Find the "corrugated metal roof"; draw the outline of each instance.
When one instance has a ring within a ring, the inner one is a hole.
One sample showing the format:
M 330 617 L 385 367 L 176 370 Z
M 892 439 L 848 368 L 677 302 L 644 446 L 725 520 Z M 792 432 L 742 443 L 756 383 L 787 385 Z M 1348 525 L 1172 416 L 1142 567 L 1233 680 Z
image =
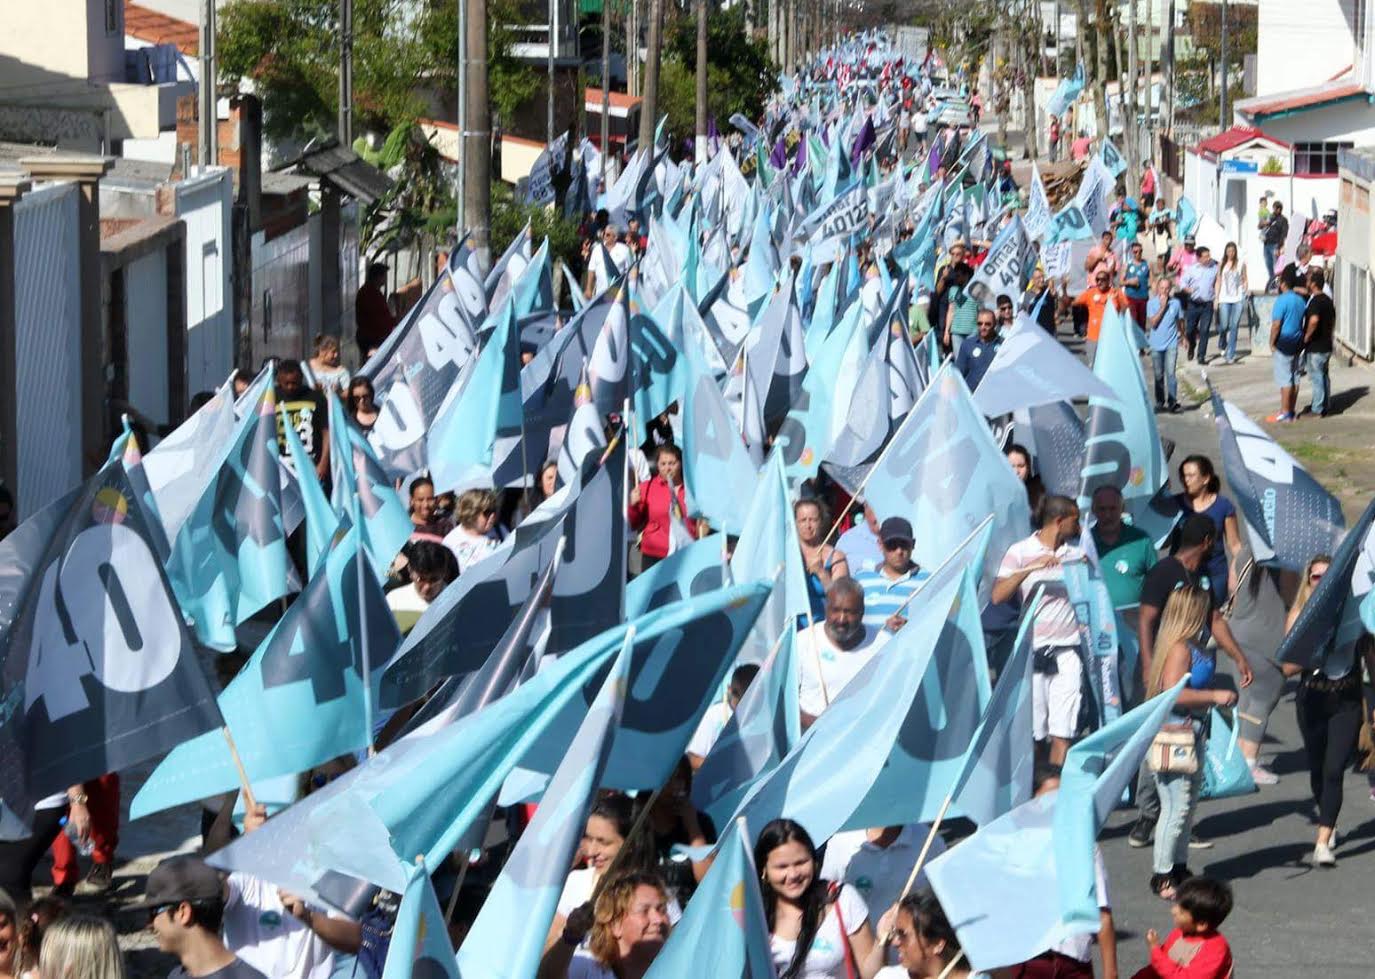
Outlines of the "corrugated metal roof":
M 393 187 L 393 182 L 385 174 L 362 159 L 350 149 L 332 142 L 318 148 L 305 151 L 295 160 L 281 168 L 307 174 L 328 182 L 355 199 L 365 204 L 371 204 L 387 195 Z

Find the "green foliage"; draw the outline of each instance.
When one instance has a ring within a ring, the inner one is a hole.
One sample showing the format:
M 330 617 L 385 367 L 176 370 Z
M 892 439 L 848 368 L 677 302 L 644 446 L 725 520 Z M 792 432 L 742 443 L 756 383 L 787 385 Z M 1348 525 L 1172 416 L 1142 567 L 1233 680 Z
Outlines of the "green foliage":
M 758 115 L 773 90 L 778 68 L 769 60 L 766 41 L 751 38 L 745 29 L 743 7 L 738 5 L 730 9 L 709 13 L 707 25 L 708 115 L 716 118 L 719 129 L 726 132 L 730 115 L 739 112 L 752 119 Z M 668 23 L 660 75 L 659 110 L 669 116 L 666 128 L 673 143 L 692 136 L 695 126 L 696 21 L 694 12 Z
M 561 258 L 572 266 L 579 260 L 578 222 L 563 218 L 561 211 L 547 207 L 524 204 L 514 199 L 512 188 L 495 182 L 492 188 L 491 207 L 490 246 L 493 257 L 499 256 L 529 221 L 535 246 L 544 238 L 549 237 L 551 260 L 556 263 Z
M 383 166 L 393 177 L 393 189 L 387 196 L 370 207 L 363 218 L 362 248 L 367 253 L 408 246 L 423 232 L 431 232 L 439 216 L 455 212 L 453 189 L 448 180 L 437 150 L 426 139 L 418 126 L 407 124 L 395 128 L 380 151 L 376 153 L 377 165 Z M 446 226 L 451 227 L 454 220 L 450 217 Z
M 266 131 L 271 138 L 322 136 L 336 130 L 338 71 L 338 0 L 230 0 L 220 11 L 220 78 L 231 85 L 250 78 L 263 99 Z M 457 90 L 457 13 L 453 3 L 415 3 L 411 0 L 354 0 L 354 92 L 355 128 L 389 132 L 412 123 L 427 110 L 427 91 L 443 99 Z M 516 0 L 488 0 L 488 58 L 490 103 L 499 116 L 505 118 L 539 89 L 539 77 L 511 55 L 512 35 L 505 25 L 520 21 Z

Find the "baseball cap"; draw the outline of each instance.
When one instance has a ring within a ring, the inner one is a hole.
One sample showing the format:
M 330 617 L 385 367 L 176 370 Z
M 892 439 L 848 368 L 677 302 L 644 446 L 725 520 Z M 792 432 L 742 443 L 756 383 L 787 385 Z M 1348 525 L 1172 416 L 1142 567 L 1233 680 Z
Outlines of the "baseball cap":
M 144 898 L 131 907 L 136 910 L 150 909 L 164 905 L 184 902 L 193 903 L 206 903 L 214 901 L 223 901 L 224 892 L 220 874 L 203 861 L 191 855 L 177 855 L 164 860 L 148 874 Z
M 890 517 L 881 522 L 879 537 L 880 541 L 885 543 L 891 540 L 900 540 L 909 543 L 915 542 L 911 524 L 907 519 L 900 517 Z
M 1184 242 L 1188 244 L 1195 243 L 1196 239 L 1194 233 L 1184 235 Z
M 1211 518 L 1203 514 L 1195 513 L 1184 519 L 1180 525 L 1178 540 L 1179 546 L 1184 548 L 1197 546 L 1210 539 L 1216 539 L 1217 535 L 1216 526 Z

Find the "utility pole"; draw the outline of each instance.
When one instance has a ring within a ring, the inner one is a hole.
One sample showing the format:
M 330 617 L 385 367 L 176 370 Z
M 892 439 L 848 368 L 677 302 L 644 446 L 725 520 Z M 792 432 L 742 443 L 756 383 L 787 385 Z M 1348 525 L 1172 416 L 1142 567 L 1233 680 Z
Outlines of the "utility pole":
M 602 100 L 600 121 L 601 181 L 603 192 L 607 190 L 606 179 L 610 149 L 609 116 L 611 33 L 610 0 L 602 0 L 602 51 L 601 80 Z
M 548 22 L 547 87 L 546 144 L 552 144 L 554 139 L 555 111 L 555 53 L 558 40 L 558 0 L 549 0 L 548 9 Z
M 654 138 L 658 120 L 658 96 L 662 38 L 663 0 L 648 0 L 647 58 L 644 70 L 639 137 L 639 148 L 647 153 L 652 162 L 655 149 Z
M 1228 107 L 1228 74 L 1227 53 L 1228 31 L 1228 0 L 1222 0 L 1221 8 L 1220 43 L 1220 66 L 1221 80 L 1219 98 L 1219 131 L 1225 131 L 1228 127 L 1227 111 Z
M 706 162 L 708 153 L 707 140 L 707 19 L 706 0 L 696 0 L 696 107 L 695 130 L 695 160 L 699 165 Z
M 216 165 L 218 161 L 217 104 L 216 12 L 214 0 L 201 0 L 200 14 L 198 114 L 199 118 L 198 141 L 198 162 L 201 167 Z
M 1175 17 L 1175 0 L 1168 0 L 1165 24 L 1162 24 L 1166 75 L 1165 108 L 1165 131 L 1172 135 L 1173 128 L 1175 87 L 1175 49 L 1173 32 Z
M 1110 118 L 1106 92 L 1108 70 L 1108 48 L 1111 28 L 1108 22 L 1108 9 L 1106 0 L 1095 0 L 1095 49 L 1094 92 L 1095 110 L 1098 120 L 1098 137 L 1107 138 L 1109 134 Z
M 458 161 L 455 192 L 456 208 L 456 226 L 457 238 L 461 241 L 467 230 L 466 213 L 466 182 L 468 157 L 466 133 L 467 127 L 467 73 L 466 0 L 456 0 L 458 9 L 458 102 L 457 107 L 458 121 Z
M 642 93 L 641 71 L 639 57 L 639 0 L 627 0 L 625 23 L 626 36 L 625 55 L 627 94 L 632 97 Z
M 482 268 L 490 268 L 490 213 L 491 153 L 490 112 L 488 100 L 487 53 L 487 0 L 466 0 L 468 6 L 467 27 L 467 127 L 462 135 L 467 148 L 464 193 L 466 217 L 472 237 L 471 241 Z
M 1144 72 L 1145 88 L 1145 104 L 1148 144 L 1142 156 L 1143 162 L 1148 162 L 1153 159 L 1155 151 L 1156 113 L 1160 101 L 1155 98 L 1154 79 L 1155 37 L 1153 27 L 1153 14 L 1154 0 L 1147 0 L 1145 7 L 1146 16 L 1145 31 L 1145 68 Z
M 337 135 L 339 144 L 344 147 L 349 147 L 352 143 L 353 53 L 353 0 L 339 0 L 340 59 L 339 70 Z
M 1137 25 L 1137 10 L 1138 0 L 1130 0 L 1128 11 L 1128 56 L 1127 77 L 1129 84 L 1127 99 L 1126 148 L 1128 167 L 1128 187 L 1139 187 L 1141 168 L 1140 128 L 1138 121 L 1138 67 L 1139 63 Z M 1151 0 L 1147 0 L 1148 6 Z

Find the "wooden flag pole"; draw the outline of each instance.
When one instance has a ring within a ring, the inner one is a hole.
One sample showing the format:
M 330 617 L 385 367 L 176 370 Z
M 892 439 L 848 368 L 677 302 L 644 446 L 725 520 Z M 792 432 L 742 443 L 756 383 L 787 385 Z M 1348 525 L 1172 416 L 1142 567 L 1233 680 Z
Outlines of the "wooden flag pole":
M 245 806 L 250 810 L 255 809 L 257 804 L 247 775 L 235 742 L 227 725 L 221 729 L 228 746 L 232 761 L 236 769 L 241 785 L 241 790 L 244 796 Z
M 662 785 L 653 791 L 645 805 L 634 821 L 621 846 L 603 873 L 598 879 L 588 902 L 594 905 L 605 885 L 613 876 L 623 858 L 630 848 L 632 843 L 647 823 L 648 816 L 663 791 Z
M 899 902 L 910 892 L 925 862 L 935 838 L 953 800 L 953 794 L 947 794 L 929 832 L 912 870 L 899 897 Z
M 965 957 L 964 949 L 961 949 L 944 968 L 936 979 L 946 979 L 949 975 Z

